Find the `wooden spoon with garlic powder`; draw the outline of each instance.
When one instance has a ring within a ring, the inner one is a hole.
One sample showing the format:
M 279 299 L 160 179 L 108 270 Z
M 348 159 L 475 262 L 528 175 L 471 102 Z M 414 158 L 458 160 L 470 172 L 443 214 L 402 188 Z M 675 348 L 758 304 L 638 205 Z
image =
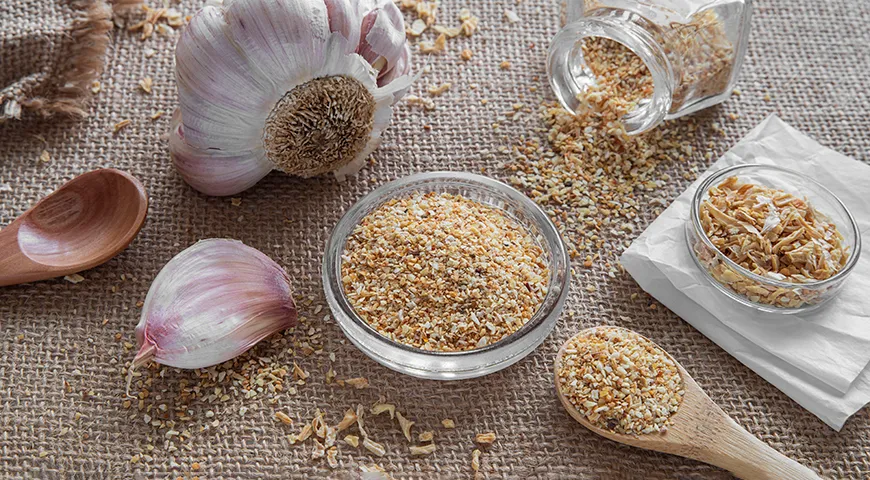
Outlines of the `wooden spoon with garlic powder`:
M 559 371 L 567 354 L 567 348 L 574 339 L 604 328 L 612 329 L 617 327 L 596 327 L 581 332 L 561 346 L 555 360 L 555 383 L 558 396 L 566 410 L 577 422 L 597 434 L 614 441 L 637 447 L 690 458 L 728 470 L 739 478 L 750 480 L 761 479 L 783 479 L 796 480 L 820 478 L 816 473 L 775 450 L 742 428 L 712 401 L 680 364 L 659 347 L 655 347 L 673 361 L 682 377 L 684 394 L 678 409 L 670 418 L 671 423 L 663 434 L 657 432 L 633 435 L 613 432 L 591 422 L 563 393 L 563 387 L 569 388 L 560 377 Z M 635 333 L 625 329 L 618 329 L 626 332 Z

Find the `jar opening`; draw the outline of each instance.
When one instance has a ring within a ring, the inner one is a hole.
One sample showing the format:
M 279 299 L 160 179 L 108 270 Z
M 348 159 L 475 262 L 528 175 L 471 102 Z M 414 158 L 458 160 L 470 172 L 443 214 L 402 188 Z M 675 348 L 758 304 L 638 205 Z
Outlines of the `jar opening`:
M 664 120 L 670 108 L 674 84 L 672 69 L 664 51 L 647 30 L 631 21 L 614 18 L 600 18 L 575 21 L 564 28 L 555 38 L 549 52 L 548 71 L 551 86 L 563 107 L 578 115 L 589 108 L 588 99 L 596 98 L 599 79 L 587 63 L 583 49 L 585 42 L 597 39 L 605 39 L 618 43 L 642 61 L 652 81 L 652 94 L 641 99 L 620 118 L 627 134 L 638 134 L 653 128 Z

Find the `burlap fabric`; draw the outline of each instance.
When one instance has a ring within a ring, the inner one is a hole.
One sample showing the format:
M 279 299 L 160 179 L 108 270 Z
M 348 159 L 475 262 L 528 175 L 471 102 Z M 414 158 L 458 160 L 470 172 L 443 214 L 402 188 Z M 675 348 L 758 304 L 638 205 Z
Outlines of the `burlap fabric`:
M 837 434 L 663 307 L 650 308 L 651 302 L 627 275 L 608 276 L 604 266 L 578 270 L 568 308 L 577 314 L 562 316 L 554 333 L 535 353 L 504 371 L 477 380 L 447 383 L 411 379 L 378 366 L 346 342 L 336 324 L 313 312 L 324 303 L 319 272 L 321 256 L 330 230 L 351 203 L 379 184 L 415 172 L 442 169 L 473 171 L 506 178 L 498 148 L 511 145 L 541 123 L 533 113 L 516 122 L 497 119 L 517 102 L 532 106 L 550 98 L 543 65 L 548 42 L 558 29 L 559 7 L 546 0 L 443 3 L 440 17 L 451 26 L 460 6 L 469 6 L 481 19 L 481 31 L 470 39 L 449 43 L 447 54 L 429 59 L 433 70 L 422 77 L 412 93 L 424 94 L 426 86 L 451 81 L 454 87 L 437 100 L 436 112 L 400 104 L 374 164 L 343 185 L 327 178 L 303 180 L 275 173 L 242 195 L 239 207 L 226 198 L 208 198 L 190 189 L 173 170 L 164 139 L 169 116 L 153 121 L 148 117 L 157 110 L 171 112 L 176 103 L 172 49 L 175 37 L 157 36 L 144 43 L 127 31 L 115 31 L 99 96 L 84 121 L 26 119 L 0 126 L 0 224 L 6 224 L 65 180 L 96 167 L 111 166 L 131 172 L 144 181 L 152 201 L 146 225 L 130 248 L 107 264 L 82 274 L 86 280 L 77 284 L 56 280 L 0 289 L 0 432 L 0 472 L 4 477 L 61 478 L 303 478 L 356 476 L 360 466 L 378 463 L 398 478 L 470 478 L 474 433 L 495 430 L 499 441 L 483 455 L 483 470 L 488 478 L 729 478 L 723 471 L 688 460 L 621 446 L 592 435 L 569 418 L 554 395 L 551 363 L 559 345 L 578 329 L 599 324 L 620 324 L 647 335 L 672 353 L 726 412 L 761 440 L 831 478 L 870 478 L 870 421 L 862 410 Z M 265 252 L 288 269 L 301 298 L 315 297 L 301 312 L 322 330 L 325 354 L 282 353 L 305 333 L 289 333 L 257 347 L 250 358 L 271 357 L 298 363 L 313 375 L 297 392 L 245 399 L 224 382 L 230 398 L 222 402 L 178 399 L 179 390 L 200 380 L 195 372 L 167 369 L 155 377 L 145 411 L 124 407 L 124 366 L 132 357 L 133 329 L 150 282 L 169 259 L 196 240 L 211 237 L 234 237 Z M 862 1 L 759 1 L 737 97 L 703 115 L 704 122 L 720 122 L 726 134 L 705 133 L 717 157 L 771 112 L 828 146 L 863 161 L 870 161 L 870 118 L 865 107 L 870 103 L 870 4 Z M 369 433 L 388 447 L 383 458 L 342 445 L 338 471 L 328 470 L 322 460 L 310 460 L 311 446 L 290 446 L 285 438 L 319 407 L 335 423 L 347 407 L 374 402 L 382 394 L 423 429 L 435 429 L 438 449 L 432 456 L 411 459 L 399 429 L 384 418 L 369 421 Z M 707 163 L 701 151 L 689 162 L 670 165 L 672 181 L 664 195 L 672 200 Z M 367 376 L 372 386 L 364 391 L 326 385 L 327 352 L 335 352 L 338 378 Z M 191 432 L 186 442 L 144 422 L 144 415 L 176 420 L 174 430 Z M 281 408 L 298 422 L 292 429 L 273 420 L 274 411 Z M 146 75 L 154 78 L 153 95 L 138 91 L 137 82 Z M 510 26 L 504 18 L 504 8 L 513 8 L 522 20 Z M 132 125 L 113 136 L 112 124 L 130 118 Z M 468 47 L 476 53 L 469 63 L 459 59 L 459 50 Z M 453 418 L 458 428 L 448 431 L 439 426 L 442 418 Z M 18 13 L 11 0 L 3 2 L 2 14 Z M 643 212 L 642 227 L 653 219 L 653 205 Z M 179 8 L 190 14 L 198 4 L 184 2 Z M 51 155 L 48 163 L 38 161 L 43 149 Z M 143 54 L 147 47 L 158 51 L 150 60 Z M 512 62 L 509 71 L 498 68 L 503 59 Z
M 126 12 L 140 4 L 142 0 L 117 0 L 111 3 L 104 0 L 64 0 L 60 1 L 10 1 L 0 3 L 0 123 L 12 119 L 19 120 L 24 109 L 44 116 L 63 115 L 81 117 L 87 114 L 86 103 L 92 92 L 93 83 L 102 72 L 110 39 L 107 33 L 113 29 L 112 19 L 113 9 L 118 13 Z

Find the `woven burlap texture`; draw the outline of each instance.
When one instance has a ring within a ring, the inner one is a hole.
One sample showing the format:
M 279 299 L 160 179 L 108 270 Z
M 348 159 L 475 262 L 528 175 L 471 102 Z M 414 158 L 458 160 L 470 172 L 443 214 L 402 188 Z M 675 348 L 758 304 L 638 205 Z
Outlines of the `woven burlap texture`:
M 118 0 L 111 2 L 103 0 L 15 0 L 0 3 L 0 123 L 12 119 L 20 119 L 23 108 L 44 116 L 62 115 L 80 117 L 87 116 L 86 103 L 91 96 L 94 83 L 102 72 L 113 26 L 112 20 L 113 8 L 118 14 L 127 13 L 141 4 L 141 0 Z
M 156 35 L 143 43 L 134 32 L 114 30 L 100 94 L 84 121 L 26 117 L 0 127 L 0 226 L 8 223 L 64 181 L 98 167 L 117 167 L 138 176 L 149 191 L 151 204 L 145 228 L 127 250 L 103 266 L 81 273 L 86 280 L 76 285 L 60 279 L 0 289 L 0 475 L 7 478 L 280 478 L 357 477 L 360 465 L 378 463 L 397 478 L 470 478 L 474 433 L 495 431 L 499 440 L 483 453 L 482 470 L 488 478 L 606 479 L 729 478 L 727 473 L 701 463 L 613 444 L 583 429 L 565 413 L 554 394 L 552 360 L 560 344 L 581 328 L 602 324 L 624 325 L 650 337 L 674 355 L 725 412 L 761 440 L 830 478 L 870 477 L 870 421 L 863 409 L 838 434 L 670 312 L 652 302 L 626 274 L 609 275 L 607 266 L 577 267 L 567 310 L 546 342 L 528 357 L 504 371 L 475 380 L 444 383 L 409 378 L 377 365 L 348 343 L 333 320 L 326 320 L 319 264 L 330 231 L 345 210 L 377 185 L 415 172 L 447 169 L 480 172 L 506 180 L 501 147 L 509 147 L 541 125 L 536 113 L 523 114 L 516 122 L 499 119 L 518 102 L 531 107 L 552 99 L 545 77 L 546 46 L 558 29 L 559 7 L 549 0 L 442 1 L 441 23 L 456 26 L 459 7 L 469 7 L 481 20 L 481 30 L 471 38 L 451 40 L 444 55 L 415 58 L 415 64 L 432 66 L 410 92 L 426 97 L 426 86 L 453 83 L 432 112 L 400 102 L 373 164 L 342 185 L 329 178 L 301 179 L 274 173 L 243 194 L 238 207 L 228 198 L 206 197 L 189 188 L 172 168 L 164 136 L 170 118 L 149 119 L 155 111 L 171 112 L 176 107 L 172 53 L 176 35 Z M 294 395 L 286 392 L 246 399 L 230 390 L 226 401 L 179 400 L 178 391 L 199 381 L 195 372 L 164 368 L 154 378 L 144 410 L 124 407 L 124 366 L 133 358 L 134 328 L 149 285 L 166 261 L 197 240 L 212 237 L 232 237 L 261 250 L 288 269 L 302 302 L 300 313 L 323 331 L 324 353 L 304 356 L 298 348 L 286 354 L 286 345 L 308 337 L 299 331 L 257 346 L 249 358 L 281 356 L 286 364 L 295 361 L 313 375 Z M 756 4 L 749 47 L 739 84 L 741 94 L 699 116 L 699 122 L 719 122 L 725 134 L 704 130 L 702 143 L 712 140 L 715 159 L 771 112 L 828 146 L 867 163 L 870 159 L 870 79 L 870 4 L 861 1 L 763 0 Z M 337 471 L 311 458 L 311 445 L 291 446 L 285 438 L 320 408 L 334 424 L 349 406 L 372 404 L 381 394 L 416 423 L 415 432 L 433 428 L 438 451 L 427 457 L 410 457 L 399 428 L 385 417 L 368 420 L 368 433 L 388 448 L 384 458 L 342 444 Z M 712 160 L 704 160 L 705 148 L 688 161 L 665 165 L 672 181 L 660 195 L 673 200 Z M 372 387 L 360 391 L 326 384 L 324 376 L 332 364 L 339 378 L 366 376 Z M 191 432 L 184 442 L 144 422 L 144 416 L 176 419 L 174 430 Z M 297 421 L 293 428 L 274 420 L 278 408 Z M 140 91 L 139 79 L 153 77 L 153 94 Z M 642 211 L 641 228 L 653 220 L 654 204 Z M 503 11 L 513 8 L 522 20 L 509 25 Z M 114 135 L 111 126 L 126 118 L 133 124 Z M 176 5 L 187 15 L 194 12 L 199 2 Z M 474 57 L 466 63 L 458 55 L 463 48 L 473 49 Z M 441 428 L 443 418 L 455 419 L 455 430 Z M 49 162 L 39 161 L 42 151 L 49 152 Z M 147 59 L 146 47 L 158 52 Z

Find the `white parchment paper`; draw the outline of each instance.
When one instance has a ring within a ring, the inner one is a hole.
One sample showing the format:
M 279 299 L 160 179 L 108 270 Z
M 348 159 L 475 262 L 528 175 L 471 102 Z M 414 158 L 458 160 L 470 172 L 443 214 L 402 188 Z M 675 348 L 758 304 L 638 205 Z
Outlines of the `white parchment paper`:
M 805 173 L 835 193 L 853 214 L 865 240 L 870 239 L 870 167 L 824 147 L 772 115 L 754 129 L 709 169 L 641 234 L 621 257 L 622 264 L 642 288 L 735 357 L 838 431 L 847 419 L 870 400 L 870 253 L 862 255 L 839 296 L 824 307 L 808 314 L 794 315 L 765 314 L 739 304 L 718 291 L 694 262 L 686 245 L 685 232 L 692 196 L 705 177 L 725 167 L 743 163 L 773 164 Z

